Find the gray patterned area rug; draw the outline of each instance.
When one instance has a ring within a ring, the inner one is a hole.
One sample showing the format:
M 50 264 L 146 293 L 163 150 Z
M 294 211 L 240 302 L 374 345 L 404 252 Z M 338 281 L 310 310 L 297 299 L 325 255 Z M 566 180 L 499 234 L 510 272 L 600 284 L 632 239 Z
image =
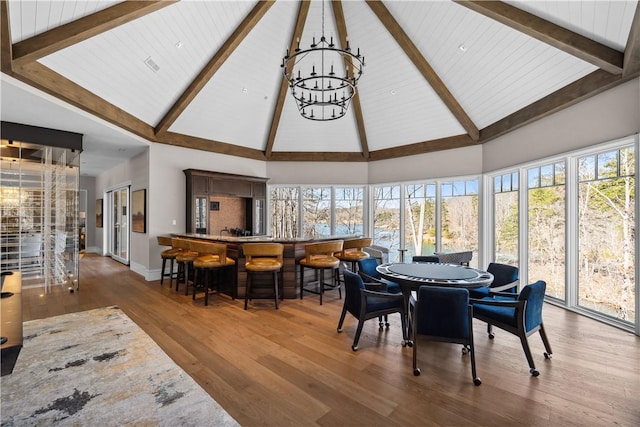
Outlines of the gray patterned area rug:
M 1 377 L 1 414 L 2 426 L 40 425 L 81 426 L 163 425 L 168 426 L 237 426 L 237 422 L 187 374 L 169 358 L 153 340 L 116 306 L 24 322 L 24 345 L 12 374 Z

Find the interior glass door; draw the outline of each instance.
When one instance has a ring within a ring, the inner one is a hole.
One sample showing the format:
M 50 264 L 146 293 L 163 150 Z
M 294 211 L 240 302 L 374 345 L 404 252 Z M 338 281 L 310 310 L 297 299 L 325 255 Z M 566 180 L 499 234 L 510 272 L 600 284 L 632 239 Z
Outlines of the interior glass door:
M 129 263 L 129 217 L 130 213 L 129 204 L 130 197 L 129 190 L 129 185 L 112 191 L 108 193 L 110 209 L 108 210 L 109 214 L 110 233 L 109 244 L 109 254 L 113 259 L 128 265 Z

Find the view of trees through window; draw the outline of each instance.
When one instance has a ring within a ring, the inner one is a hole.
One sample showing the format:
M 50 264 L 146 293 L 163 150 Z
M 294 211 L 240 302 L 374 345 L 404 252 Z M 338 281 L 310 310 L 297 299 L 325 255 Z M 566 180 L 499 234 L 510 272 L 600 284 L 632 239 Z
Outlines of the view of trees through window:
M 474 267 L 478 267 L 478 238 L 479 222 L 478 199 L 478 180 L 473 180 L 446 182 L 441 185 L 441 215 L 442 219 L 441 232 L 441 252 L 451 252 L 472 251 L 473 255 L 469 265 Z
M 578 197 L 579 215 L 578 305 L 597 311 L 624 321 L 633 322 L 635 317 L 635 249 L 634 245 L 635 197 L 635 167 L 633 147 L 618 149 L 579 158 L 579 193 Z
M 519 175 L 518 171 L 494 177 L 494 256 L 495 262 L 517 266 L 519 262 L 519 208 L 518 203 Z
M 271 233 L 274 238 L 283 239 L 289 239 L 298 237 L 299 233 L 298 227 L 299 209 L 299 191 L 298 187 L 274 187 L 270 189 L 270 203 Z
M 436 184 L 411 184 L 405 186 L 405 237 L 407 253 L 406 254 L 407 259 L 411 259 L 413 255 L 430 255 L 434 253 L 436 249 Z
M 544 280 L 547 284 L 546 295 L 565 300 L 565 262 L 566 258 L 565 245 L 565 213 L 566 207 L 565 184 L 565 162 L 559 162 L 528 169 L 528 274 L 529 282 Z
M 484 190 L 492 194 L 492 209 L 487 209 L 490 233 L 485 244 L 494 250 L 482 260 L 520 266 L 522 286 L 540 279 L 547 283 L 546 295 L 561 304 L 582 309 L 621 325 L 633 324 L 636 314 L 636 271 L 637 267 L 636 240 L 636 142 L 626 139 L 602 148 L 559 157 L 538 165 L 526 165 L 491 176 L 491 187 Z M 389 262 L 410 261 L 413 255 L 429 255 L 438 252 L 472 251 L 471 267 L 486 267 L 479 264 L 480 227 L 479 178 L 425 182 L 366 186 L 308 186 L 272 187 L 270 191 L 271 235 L 276 238 L 319 237 L 331 235 L 367 235 L 372 231 L 373 244 L 389 249 Z
M 393 185 L 391 186 L 378 186 L 373 188 L 373 240 L 374 244 L 385 247 L 389 249 L 389 262 L 399 262 L 400 236 L 400 185 Z

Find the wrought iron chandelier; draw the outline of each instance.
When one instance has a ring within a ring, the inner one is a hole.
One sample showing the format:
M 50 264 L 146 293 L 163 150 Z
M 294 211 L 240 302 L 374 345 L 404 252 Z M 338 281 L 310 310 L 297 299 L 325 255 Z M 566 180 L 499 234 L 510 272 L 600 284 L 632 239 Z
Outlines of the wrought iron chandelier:
M 324 32 L 324 0 L 322 6 L 322 34 L 318 44 L 314 35 L 310 49 L 300 49 L 300 39 L 297 40 L 297 46 L 292 54 L 287 50 L 282 62 L 283 73 L 288 82 L 293 97 L 300 113 L 306 119 L 318 121 L 327 121 L 337 119 L 345 115 L 351 100 L 355 94 L 358 81 L 362 75 L 365 62 L 359 48 L 355 54 L 351 52 L 347 36 L 345 49 L 337 48 L 331 36 L 328 42 Z

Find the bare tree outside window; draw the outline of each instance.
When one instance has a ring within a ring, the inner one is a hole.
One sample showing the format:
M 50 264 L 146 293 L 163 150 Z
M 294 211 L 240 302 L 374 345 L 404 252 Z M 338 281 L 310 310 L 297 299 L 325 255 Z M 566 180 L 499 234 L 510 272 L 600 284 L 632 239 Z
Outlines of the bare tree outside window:
M 335 190 L 335 213 L 336 235 L 363 235 L 364 225 L 364 191 L 363 187 L 337 187 Z
M 275 187 L 270 189 L 271 235 L 277 239 L 290 239 L 298 237 L 299 193 L 298 187 Z
M 578 305 L 627 322 L 633 322 L 635 318 L 635 232 L 634 228 L 635 214 L 635 164 L 633 146 L 579 158 L 579 266 Z

